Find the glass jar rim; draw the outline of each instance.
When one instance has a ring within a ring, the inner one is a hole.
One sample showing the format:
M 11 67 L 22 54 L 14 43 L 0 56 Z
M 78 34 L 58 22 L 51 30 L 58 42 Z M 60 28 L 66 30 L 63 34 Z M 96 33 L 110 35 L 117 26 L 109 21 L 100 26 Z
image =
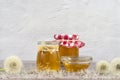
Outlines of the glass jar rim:
M 48 41 L 42 40 L 44 41 L 38 41 L 37 44 L 40 45 L 58 45 L 60 43 L 57 41 Z
M 69 61 L 70 59 L 70 61 L 75 60 L 79 60 L 77 61 L 83 62 L 92 61 L 93 58 L 90 56 L 80 56 L 76 57 L 66 56 L 62 56 L 61 59 L 61 61 L 67 61 L 65 60 Z

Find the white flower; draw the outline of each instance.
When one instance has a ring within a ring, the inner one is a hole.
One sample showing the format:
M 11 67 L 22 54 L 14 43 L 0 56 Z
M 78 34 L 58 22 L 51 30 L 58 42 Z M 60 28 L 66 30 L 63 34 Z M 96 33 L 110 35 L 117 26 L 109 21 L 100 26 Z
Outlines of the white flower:
M 113 73 L 120 74 L 120 58 L 114 58 L 111 62 L 111 72 Z
M 22 66 L 23 66 L 22 62 L 20 58 L 16 56 L 11 56 L 7 58 L 4 62 L 4 68 L 7 73 L 20 73 L 21 71 Z
M 97 72 L 100 73 L 109 73 L 110 71 L 110 66 L 109 62 L 105 61 L 106 60 L 102 60 L 98 62 L 97 61 L 96 68 Z

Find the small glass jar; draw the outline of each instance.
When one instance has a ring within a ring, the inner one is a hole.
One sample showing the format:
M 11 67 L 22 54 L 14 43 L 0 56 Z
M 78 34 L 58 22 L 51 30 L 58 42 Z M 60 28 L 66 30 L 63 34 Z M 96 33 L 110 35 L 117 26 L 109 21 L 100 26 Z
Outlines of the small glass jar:
M 61 60 L 66 70 L 70 72 L 75 72 L 83 70 L 84 71 L 89 67 L 92 61 L 92 57 L 88 56 L 72 57 L 63 56 L 62 58 L 61 56 Z
M 57 41 L 39 41 L 38 44 L 38 50 L 36 62 L 37 71 L 46 70 L 54 70 L 58 71 L 60 68 L 60 58 L 59 53 L 58 49 L 59 51 L 59 46 Z
M 79 56 L 79 48 L 83 47 L 85 44 L 85 43 L 79 40 L 79 35 L 75 34 L 70 35 L 68 34 L 55 34 L 54 37 L 55 40 L 58 41 L 59 41 L 59 49 L 60 57 L 64 56 L 77 57 Z

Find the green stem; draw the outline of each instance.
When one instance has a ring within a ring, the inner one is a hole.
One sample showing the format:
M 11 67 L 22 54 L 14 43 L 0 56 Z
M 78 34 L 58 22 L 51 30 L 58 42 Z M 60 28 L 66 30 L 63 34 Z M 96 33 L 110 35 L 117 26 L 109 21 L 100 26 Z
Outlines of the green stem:
M 4 72 L 6 71 L 2 68 L 0 68 L 0 72 Z

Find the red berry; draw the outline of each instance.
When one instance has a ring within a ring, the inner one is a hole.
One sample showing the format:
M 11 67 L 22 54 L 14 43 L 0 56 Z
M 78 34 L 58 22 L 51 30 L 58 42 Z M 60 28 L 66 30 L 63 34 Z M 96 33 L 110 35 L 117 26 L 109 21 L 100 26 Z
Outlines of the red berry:
M 64 46 L 66 43 L 67 45 L 67 41 L 63 41 Z
M 62 39 L 62 35 L 58 35 L 58 39 L 57 37 L 58 41 L 60 39 Z
M 74 34 L 72 35 L 72 39 L 77 40 L 79 39 L 78 35 Z
M 64 39 L 67 40 L 68 40 L 69 36 L 68 38 L 68 35 L 64 35 Z
M 76 44 L 78 44 L 78 41 L 73 42 Z

